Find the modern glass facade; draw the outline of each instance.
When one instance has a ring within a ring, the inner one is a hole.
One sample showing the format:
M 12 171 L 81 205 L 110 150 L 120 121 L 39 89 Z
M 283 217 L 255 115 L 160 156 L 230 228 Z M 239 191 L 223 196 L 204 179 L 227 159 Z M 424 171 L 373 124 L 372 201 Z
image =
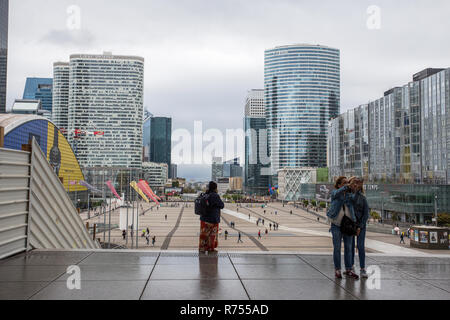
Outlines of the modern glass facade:
M 326 151 L 328 122 L 339 115 L 340 109 L 340 50 L 318 45 L 290 45 L 267 50 L 265 54 L 265 96 L 266 114 L 269 137 L 269 145 L 272 162 L 273 173 L 276 173 L 277 169 L 288 167 L 325 167 L 327 163 Z
M 69 77 L 68 139 L 74 148 L 82 167 L 109 167 L 142 168 L 142 142 L 143 104 L 144 60 L 140 57 L 126 56 L 116 56 L 109 53 L 101 55 L 74 55 L 70 56 Z M 76 131 L 81 132 L 79 139 L 75 139 Z M 94 135 L 95 132 L 103 132 L 100 136 Z
M 169 169 L 171 166 L 172 138 L 172 118 L 156 117 L 150 117 L 144 122 L 143 129 L 144 157 L 145 161 L 156 163 L 166 163 Z M 169 170 L 169 178 L 177 178 L 171 176 L 171 170 Z
M 53 78 L 27 78 L 23 96 L 23 99 L 39 100 L 41 101 L 42 109 L 52 113 L 53 95 L 52 96 L 53 86 Z
M 69 63 L 59 62 L 55 62 L 53 68 L 53 90 L 52 117 L 53 121 L 62 131 L 66 137 L 68 137 L 67 133 L 68 125 L 69 96 L 69 76 L 70 70 Z
M 270 167 L 270 160 L 268 156 L 267 129 L 267 123 L 265 118 L 246 117 L 244 126 L 246 134 L 245 141 L 245 161 L 244 176 L 245 193 L 252 195 L 266 195 L 269 188 L 270 180 L 270 171 L 268 170 Z
M 361 176 L 372 183 L 429 184 L 450 184 L 449 176 L 450 160 L 450 105 L 449 101 L 450 91 L 450 69 L 427 69 L 420 73 L 423 76 L 414 76 L 414 81 L 402 87 L 396 87 L 386 92 L 384 97 L 349 111 L 330 122 L 329 133 L 328 152 L 330 175 L 333 180 L 340 175 L 353 176 Z
M 9 0 L 0 0 L 0 113 L 6 113 L 6 99 L 7 77 L 7 67 L 8 45 L 8 34 L 9 12 Z

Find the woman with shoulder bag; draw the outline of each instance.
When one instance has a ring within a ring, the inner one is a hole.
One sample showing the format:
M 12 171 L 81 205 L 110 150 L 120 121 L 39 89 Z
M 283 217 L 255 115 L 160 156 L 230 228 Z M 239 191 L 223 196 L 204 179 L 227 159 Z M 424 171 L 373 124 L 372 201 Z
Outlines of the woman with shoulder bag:
M 355 222 L 356 222 L 350 188 L 346 177 L 339 177 L 336 182 L 335 189 L 331 195 L 331 205 L 327 215 L 331 223 L 331 227 L 330 232 L 332 233 L 334 250 L 333 257 L 335 269 L 335 277 L 342 280 L 341 265 L 341 255 L 342 239 L 344 242 L 344 260 L 346 270 L 344 274 L 347 277 L 359 280 L 359 276 L 354 273 L 352 269 L 353 265 L 352 260 L 352 241 L 354 244 L 354 237 L 356 234 Z

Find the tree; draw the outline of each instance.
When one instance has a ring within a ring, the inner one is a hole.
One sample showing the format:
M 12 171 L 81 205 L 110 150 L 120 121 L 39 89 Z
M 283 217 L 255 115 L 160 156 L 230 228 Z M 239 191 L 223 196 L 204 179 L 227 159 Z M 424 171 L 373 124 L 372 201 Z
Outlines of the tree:
M 172 188 L 179 188 L 180 184 L 179 181 L 173 181 L 172 184 Z

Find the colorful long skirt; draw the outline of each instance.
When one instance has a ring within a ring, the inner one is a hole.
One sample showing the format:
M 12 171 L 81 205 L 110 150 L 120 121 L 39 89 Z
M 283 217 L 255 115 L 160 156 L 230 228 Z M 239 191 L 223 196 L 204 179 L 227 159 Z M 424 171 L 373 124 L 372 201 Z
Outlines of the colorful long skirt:
M 219 224 L 213 224 L 201 221 L 201 225 L 199 247 L 199 251 L 214 251 L 218 246 L 218 240 Z

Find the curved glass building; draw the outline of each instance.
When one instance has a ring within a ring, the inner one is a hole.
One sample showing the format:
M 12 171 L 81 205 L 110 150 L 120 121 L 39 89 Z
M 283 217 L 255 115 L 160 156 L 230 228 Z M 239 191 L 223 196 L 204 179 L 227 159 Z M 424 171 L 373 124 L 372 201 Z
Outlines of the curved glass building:
M 340 115 L 340 51 L 329 47 L 314 45 L 299 44 L 279 47 L 265 51 L 265 94 L 266 114 L 270 145 L 270 151 L 274 175 L 278 169 L 289 167 L 327 167 L 327 147 L 328 121 Z

